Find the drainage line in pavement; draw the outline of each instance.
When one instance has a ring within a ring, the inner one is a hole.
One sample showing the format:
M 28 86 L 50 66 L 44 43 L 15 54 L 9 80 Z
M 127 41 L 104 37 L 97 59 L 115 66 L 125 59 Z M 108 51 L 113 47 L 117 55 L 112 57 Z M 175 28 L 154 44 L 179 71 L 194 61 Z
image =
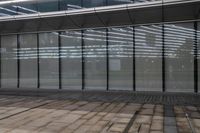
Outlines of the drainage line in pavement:
M 133 124 L 133 123 L 135 120 L 139 112 L 140 111 L 136 111 L 135 113 L 127 125 L 123 132 L 124 133 L 128 133 L 129 130 Z
M 196 133 L 192 123 L 189 117 L 188 113 L 185 113 L 185 115 L 189 123 L 189 125 L 191 129 L 192 133 Z
M 0 118 L 0 120 L 3 120 L 11 117 L 17 115 L 31 110 L 34 109 L 38 108 L 45 105 L 50 104 L 48 103 L 50 102 L 46 103 L 33 107 L 28 109 L 14 114 L 7 116 L 6 116 L 2 118 Z

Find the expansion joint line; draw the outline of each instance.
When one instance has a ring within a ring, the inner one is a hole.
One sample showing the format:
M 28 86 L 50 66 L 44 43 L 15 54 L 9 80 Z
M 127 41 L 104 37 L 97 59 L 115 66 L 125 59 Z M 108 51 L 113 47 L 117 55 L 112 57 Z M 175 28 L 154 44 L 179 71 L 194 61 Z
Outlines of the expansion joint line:
M 196 133 L 195 129 L 190 118 L 190 114 L 188 114 L 188 113 L 184 107 L 184 106 L 181 107 L 185 113 L 185 116 L 187 120 L 192 133 Z
M 38 108 L 45 105 L 49 104 L 49 102 L 46 103 L 33 107 L 19 112 L 8 116 L 2 117 L 4 118 L 0 118 L 0 120 L 3 120 L 9 118 L 13 116 L 18 115 L 31 110 L 34 109 Z
M 138 115 L 144 104 L 143 103 L 140 107 L 134 114 L 127 125 L 123 132 L 124 133 L 128 133 L 128 132 L 133 124 Z M 138 131 L 140 128 L 139 126 Z

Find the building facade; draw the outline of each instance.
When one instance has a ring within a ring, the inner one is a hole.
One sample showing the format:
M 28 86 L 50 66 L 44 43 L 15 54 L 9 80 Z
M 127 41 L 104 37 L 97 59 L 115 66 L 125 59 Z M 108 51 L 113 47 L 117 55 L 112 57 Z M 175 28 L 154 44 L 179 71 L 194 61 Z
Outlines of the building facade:
M 200 66 L 200 24 L 199 20 L 200 12 L 200 2 L 193 0 L 166 0 L 162 1 L 158 0 L 77 0 L 7 0 L 0 2 L 0 32 L 1 30 L 0 43 L 1 50 L 0 59 L 0 72 L 0 86 L 4 89 L 24 89 L 28 90 L 41 89 L 82 90 L 117 90 L 140 91 L 177 92 L 189 92 L 196 93 L 200 92 L 200 71 L 197 70 Z M 196 9 L 190 12 L 188 8 Z M 69 20 L 73 26 L 69 26 L 68 21 Z M 143 14 L 139 9 L 145 11 Z M 120 10 L 120 13 L 114 13 Z M 58 15 L 63 13 L 66 15 Z M 103 16 L 104 14 L 109 16 Z

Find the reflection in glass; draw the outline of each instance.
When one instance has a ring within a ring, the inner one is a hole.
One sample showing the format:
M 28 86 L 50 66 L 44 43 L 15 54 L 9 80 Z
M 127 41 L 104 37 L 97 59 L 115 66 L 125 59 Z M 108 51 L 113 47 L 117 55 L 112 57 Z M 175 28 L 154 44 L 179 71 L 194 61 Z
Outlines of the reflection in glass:
M 58 66 L 59 66 L 58 59 L 58 33 L 54 32 L 50 33 L 40 33 L 39 36 L 39 47 L 40 45 L 39 52 L 39 56 L 40 60 L 39 64 L 40 70 L 40 88 L 54 88 L 54 89 L 58 88 L 59 81 Z
M 30 0 L 26 1 L 22 1 L 24 2 L 20 1 L 10 2 L 8 1 L 3 3 L 3 2 L 4 1 L 0 2 L 0 16 L 18 15 L 22 15 L 27 14 L 37 13 L 37 5 L 36 1 Z
M 133 3 L 135 1 L 133 0 L 109 0 L 107 1 L 108 5 L 115 5 L 126 4 Z
M 139 91 L 162 91 L 162 26 L 158 25 L 153 25 L 149 26 L 140 26 L 135 28 L 135 55 L 136 71 L 135 69 L 136 75 L 136 90 Z
M 109 44 L 109 89 L 112 90 L 133 90 L 133 30 L 131 27 L 127 27 L 125 28 L 113 28 L 109 29 L 109 38 L 108 36 Z
M 37 88 L 37 35 L 35 34 L 24 34 L 19 36 L 20 42 L 19 40 L 20 47 L 19 51 L 20 67 L 20 87 L 23 88 Z
M 81 0 L 60 0 L 60 5 L 59 3 L 60 8 L 59 6 L 60 10 L 70 10 L 83 8 L 81 6 Z
M 66 31 L 61 33 L 61 59 L 62 85 L 62 89 L 76 89 L 81 90 L 82 88 L 82 54 L 81 49 L 82 51 L 81 44 L 81 32 L 77 31 Z
M 2 36 L 1 39 L 1 78 L 2 88 L 17 88 L 17 68 L 17 36 L 15 35 L 10 35 L 8 36 Z
M 38 12 L 46 12 L 59 11 L 59 5 L 58 0 L 40 0 L 37 2 Z
M 106 6 L 106 0 L 83 0 L 83 7 L 90 8 L 88 7 L 93 7 Z
M 106 46 L 106 31 L 104 30 L 85 30 L 84 33 L 84 52 L 85 70 L 85 89 L 95 89 L 106 90 L 107 80 L 107 69 Z
M 165 61 L 166 67 L 165 65 L 166 72 L 165 70 L 166 80 L 166 91 L 169 92 L 194 92 L 194 65 L 193 46 L 194 34 L 193 23 L 184 23 L 180 24 L 166 24 L 165 27 Z

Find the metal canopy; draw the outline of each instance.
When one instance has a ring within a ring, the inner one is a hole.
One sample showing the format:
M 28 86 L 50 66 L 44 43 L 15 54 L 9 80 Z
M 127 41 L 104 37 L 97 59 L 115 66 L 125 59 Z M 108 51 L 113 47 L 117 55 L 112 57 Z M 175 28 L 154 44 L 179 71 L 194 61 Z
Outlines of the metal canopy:
M 23 15 L 4 17 L 0 17 L 0 34 L 20 33 L 27 32 L 45 31 L 62 30 L 72 29 L 93 28 L 114 26 L 131 25 L 143 24 L 154 23 L 167 22 L 178 21 L 195 20 L 200 18 L 200 0 L 180 0 L 178 1 L 172 0 L 165 2 L 159 1 L 129 4 L 115 6 L 111 6 L 92 8 L 74 10 L 66 11 L 52 12 L 46 13 Z

